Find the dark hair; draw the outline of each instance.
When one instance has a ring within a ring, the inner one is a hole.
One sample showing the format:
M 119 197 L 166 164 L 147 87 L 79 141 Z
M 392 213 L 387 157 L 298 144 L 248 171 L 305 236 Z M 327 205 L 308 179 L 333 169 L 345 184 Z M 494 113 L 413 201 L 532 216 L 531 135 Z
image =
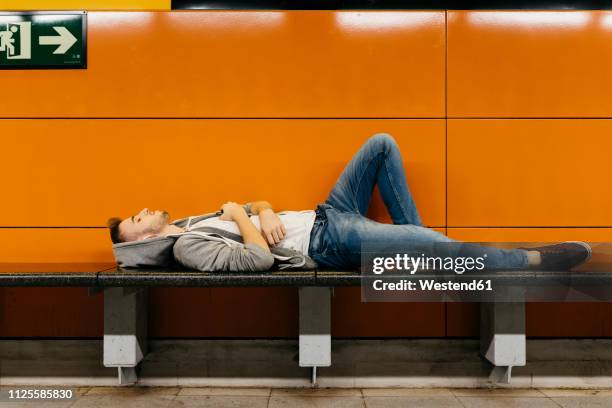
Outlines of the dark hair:
M 114 244 L 125 242 L 125 240 L 121 237 L 119 228 L 119 224 L 123 221 L 119 218 L 117 217 L 113 217 L 108 219 L 107 224 L 108 229 L 109 227 L 111 239 Z

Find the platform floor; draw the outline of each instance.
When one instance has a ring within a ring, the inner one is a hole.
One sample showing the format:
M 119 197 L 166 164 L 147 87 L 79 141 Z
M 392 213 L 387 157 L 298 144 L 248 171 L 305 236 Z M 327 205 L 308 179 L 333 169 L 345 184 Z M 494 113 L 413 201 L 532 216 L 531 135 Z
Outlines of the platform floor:
M 608 407 L 612 406 L 612 390 L 548 389 L 445 389 L 435 388 L 413 389 L 390 388 L 360 389 L 332 388 L 310 389 L 230 388 L 152 387 L 83 387 L 74 389 L 78 395 L 70 401 L 60 402 L 32 402 L 26 403 L 0 402 L 0 407 L 34 407 L 79 408 L 100 407 L 161 408 L 196 407 L 271 408 L 289 407 L 294 408 L 308 407 L 365 408 L 391 408 L 410 407 L 431 408 L 527 407 L 539 408 Z M 9 387 L 2 387 L 2 391 L 6 391 Z

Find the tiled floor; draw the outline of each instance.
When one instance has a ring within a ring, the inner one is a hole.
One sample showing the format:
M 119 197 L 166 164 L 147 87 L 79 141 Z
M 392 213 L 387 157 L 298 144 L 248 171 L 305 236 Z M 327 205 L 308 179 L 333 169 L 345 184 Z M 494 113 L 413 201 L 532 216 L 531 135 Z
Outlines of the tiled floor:
M 430 408 L 464 408 L 529 407 L 537 408 L 612 407 L 612 390 L 533 389 L 321 389 L 221 388 L 132 387 L 86 387 L 76 389 L 78 396 L 71 401 L 42 403 L 38 402 L 21 403 L 9 402 L 0 402 L 0 407 L 87 408 L 121 407 L 140 408 L 219 407 L 244 408 L 299 408 L 303 407 L 314 408 L 322 407 L 339 408 L 400 408 L 409 407 Z M 9 387 L 2 387 L 4 396 Z M 19 388 L 37 388 L 20 386 Z

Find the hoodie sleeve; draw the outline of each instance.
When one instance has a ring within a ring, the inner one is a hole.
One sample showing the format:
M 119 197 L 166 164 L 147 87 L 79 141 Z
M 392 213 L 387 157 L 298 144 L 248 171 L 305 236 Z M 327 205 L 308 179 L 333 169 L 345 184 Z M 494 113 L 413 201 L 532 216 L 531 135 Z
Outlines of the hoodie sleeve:
M 174 256 L 177 261 L 187 267 L 203 271 L 229 271 L 246 272 L 265 271 L 270 269 L 274 263 L 274 258 L 271 253 L 264 250 L 255 244 L 237 245 L 230 245 L 224 242 L 214 241 L 208 240 L 196 235 L 183 235 L 178 239 L 173 248 Z

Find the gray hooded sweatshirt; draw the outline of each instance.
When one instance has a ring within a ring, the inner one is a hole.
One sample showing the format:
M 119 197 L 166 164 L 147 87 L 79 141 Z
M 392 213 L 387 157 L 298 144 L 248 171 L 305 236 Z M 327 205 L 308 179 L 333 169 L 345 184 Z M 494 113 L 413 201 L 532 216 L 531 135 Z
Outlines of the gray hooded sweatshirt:
M 182 233 L 117 244 L 113 244 L 113 252 L 120 268 L 130 268 L 172 267 L 178 264 L 191 269 L 214 272 L 227 271 L 247 272 L 266 271 L 273 269 L 286 270 L 311 270 L 316 268 L 316 264 L 310 257 L 297 251 L 285 248 L 271 247 L 269 252 L 254 244 L 244 244 L 241 236 L 222 230 L 210 227 L 201 227 Z M 202 220 L 220 215 L 218 211 L 193 217 L 190 223 L 194 224 Z M 172 222 L 175 226 L 186 227 L 189 217 Z M 248 203 L 245 207 L 246 213 L 251 214 L 250 206 Z

